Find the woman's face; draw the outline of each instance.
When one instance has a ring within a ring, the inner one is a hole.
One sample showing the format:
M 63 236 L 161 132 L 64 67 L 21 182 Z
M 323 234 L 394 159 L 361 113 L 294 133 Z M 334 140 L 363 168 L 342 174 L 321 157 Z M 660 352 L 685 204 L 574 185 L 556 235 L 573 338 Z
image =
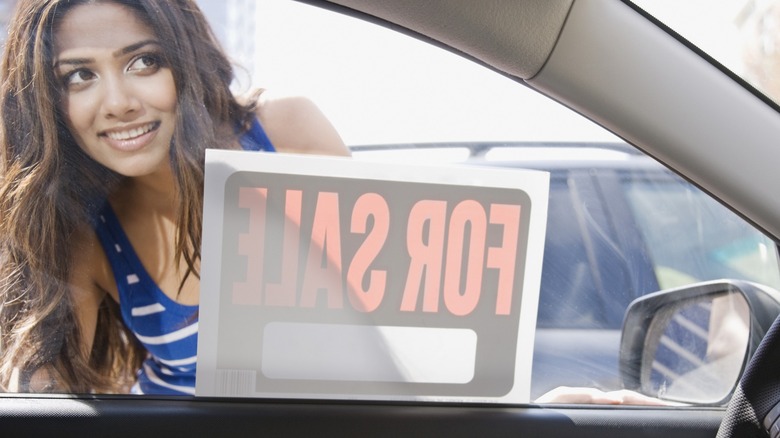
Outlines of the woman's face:
M 162 48 L 154 32 L 140 20 L 131 9 L 114 3 L 94 3 L 77 6 L 66 14 L 54 34 L 55 47 L 54 70 L 61 83 L 61 108 L 70 131 L 80 147 L 96 161 L 122 175 L 133 177 L 149 175 L 170 167 L 169 151 L 175 125 L 177 100 L 175 85 L 170 67 L 163 62 Z

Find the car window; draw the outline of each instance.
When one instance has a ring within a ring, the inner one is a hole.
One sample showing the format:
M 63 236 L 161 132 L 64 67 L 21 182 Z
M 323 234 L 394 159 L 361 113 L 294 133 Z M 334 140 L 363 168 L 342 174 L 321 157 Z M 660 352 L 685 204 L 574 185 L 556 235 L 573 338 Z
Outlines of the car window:
M 632 212 L 637 219 L 654 265 L 654 271 L 661 288 L 665 289 L 699 281 L 724 277 L 750 279 L 776 288 L 780 287 L 780 279 L 775 265 L 777 259 L 775 245 L 770 239 L 758 233 L 737 216 L 730 213 L 702 192 L 681 181 L 671 178 L 665 181 L 656 180 L 640 175 L 625 175 L 622 184 L 626 191 Z M 692 251 L 699 257 L 689 257 Z
M 413 39 L 343 17 L 334 17 L 327 36 L 323 30 L 315 44 L 298 36 L 291 38 L 296 52 L 291 63 L 293 87 L 310 83 L 311 93 L 321 93 L 323 106 L 331 111 L 356 160 L 429 163 L 440 165 L 464 164 L 492 168 L 538 169 L 550 172 L 549 205 L 531 385 L 532 399 L 560 385 L 596 387 L 607 390 L 621 388 L 618 360 L 621 326 L 627 306 L 636 298 L 660 290 L 718 278 L 744 279 L 780 288 L 777 251 L 775 243 L 700 190 L 598 126 L 554 102 L 472 62 Z M 323 25 L 319 13 L 300 6 L 269 2 L 257 6 L 292 14 L 295 10 L 295 22 L 304 27 Z M 326 70 L 312 77 L 297 64 L 308 55 L 339 64 L 336 74 L 349 83 L 339 88 Z M 280 51 L 280 39 L 291 24 L 279 19 L 264 30 L 275 35 L 274 43 L 259 50 Z M 285 56 L 279 55 L 278 61 L 265 63 L 269 76 Z M 335 49 L 343 45 L 346 55 Z M 327 92 L 338 94 L 328 99 Z
M 329 118 L 352 153 L 353 161 L 421 164 L 442 167 L 456 175 L 464 166 L 489 171 L 537 170 L 549 173 L 549 194 L 531 378 L 530 400 L 560 386 L 594 387 L 605 390 L 622 388 L 619 360 L 621 329 L 629 303 L 640 297 L 666 289 L 721 278 L 745 280 L 780 290 L 780 267 L 776 243 L 696 187 L 593 122 L 506 77 L 448 51 L 382 27 L 300 3 L 283 0 L 199 1 L 226 50 L 241 68 L 233 86 L 236 93 L 246 93 L 256 87 L 294 92 L 310 97 Z M 0 3 L 0 15 L 6 17 L 12 2 Z

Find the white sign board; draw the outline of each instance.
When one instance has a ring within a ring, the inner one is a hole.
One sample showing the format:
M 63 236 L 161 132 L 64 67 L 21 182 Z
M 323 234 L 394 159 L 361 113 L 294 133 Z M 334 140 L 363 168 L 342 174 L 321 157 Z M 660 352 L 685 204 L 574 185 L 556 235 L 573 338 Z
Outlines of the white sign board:
M 489 168 L 423 166 L 361 162 L 353 159 L 234 151 L 208 150 L 206 162 L 198 358 L 196 396 L 345 399 L 528 402 L 537 307 L 546 222 L 549 176 L 546 172 Z

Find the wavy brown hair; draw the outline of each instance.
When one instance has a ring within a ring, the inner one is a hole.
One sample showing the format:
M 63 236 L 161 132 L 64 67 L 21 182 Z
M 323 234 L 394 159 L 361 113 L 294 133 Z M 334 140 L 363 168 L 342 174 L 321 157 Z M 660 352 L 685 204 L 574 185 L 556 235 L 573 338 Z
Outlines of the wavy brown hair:
M 177 260 L 184 260 L 188 267 L 185 277 L 198 274 L 196 266 L 200 256 L 205 148 L 210 147 L 231 147 L 235 142 L 236 127 L 246 129 L 253 115 L 253 106 L 239 104 L 229 89 L 234 71 L 194 0 L 20 0 L 12 19 L 0 69 L 2 80 L 0 87 L 0 387 L 7 388 L 18 372 L 21 391 L 29 390 L 29 379 L 36 370 L 45 369 L 56 382 L 56 390 L 85 393 L 126 391 L 146 353 L 122 323 L 117 304 L 107 294 L 101 306 L 92 352 L 81 352 L 81 340 L 68 282 L 75 251 L 70 239 L 90 229 L 93 216 L 122 177 L 92 160 L 80 149 L 69 132 L 58 104 L 63 88 L 53 69 L 53 37 L 62 18 L 75 6 L 109 1 L 127 7 L 154 31 L 162 47 L 165 64 L 171 67 L 177 92 L 177 119 L 169 156 L 176 179 L 178 231 L 175 248 Z

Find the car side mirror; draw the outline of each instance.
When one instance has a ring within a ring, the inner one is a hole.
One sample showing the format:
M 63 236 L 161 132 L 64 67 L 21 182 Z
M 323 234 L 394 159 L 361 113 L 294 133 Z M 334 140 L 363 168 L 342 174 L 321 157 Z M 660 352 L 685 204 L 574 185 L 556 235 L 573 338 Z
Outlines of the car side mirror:
M 766 286 L 739 280 L 716 280 L 653 293 L 637 299 L 630 304 L 624 319 L 620 352 L 620 371 L 624 387 L 657 398 L 670 401 L 703 405 L 725 405 L 734 391 L 745 366 L 766 332 L 780 312 L 780 292 Z

